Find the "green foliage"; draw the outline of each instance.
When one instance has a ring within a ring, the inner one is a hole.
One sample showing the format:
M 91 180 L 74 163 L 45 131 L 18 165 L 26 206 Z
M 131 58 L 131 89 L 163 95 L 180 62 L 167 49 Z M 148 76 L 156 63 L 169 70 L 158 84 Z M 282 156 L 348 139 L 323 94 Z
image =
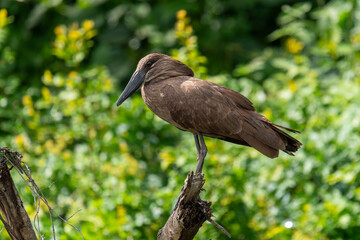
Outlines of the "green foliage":
M 151 191 L 162 186 L 161 175 L 154 175 L 159 168 L 159 162 L 151 159 L 157 155 L 155 145 L 160 148 L 168 141 L 166 126 L 162 123 L 154 123 L 154 117 L 146 111 L 141 99 L 137 97 L 119 113 L 114 104 L 116 98 L 113 85 L 114 80 L 110 76 L 106 68 L 102 66 L 80 68 L 66 67 L 62 72 L 54 73 L 45 69 L 42 79 L 41 95 L 35 100 L 28 92 L 22 99 L 24 116 L 23 121 L 24 131 L 14 137 L 14 147 L 23 153 L 25 159 L 30 159 L 29 164 L 33 172 L 38 172 L 37 180 L 43 186 L 53 185 L 46 193 L 50 201 L 58 207 L 62 216 L 69 217 L 79 209 L 84 209 L 72 218 L 72 223 L 80 227 L 86 239 L 100 238 L 113 239 L 123 239 L 130 235 L 136 238 L 155 235 L 161 222 L 153 225 L 151 219 L 160 216 L 165 210 L 170 208 L 169 202 L 166 209 L 162 208 L 163 204 L 157 195 L 150 195 Z M 72 239 L 80 237 L 76 231 L 58 221 L 56 225 L 61 239 Z M 54 44 L 54 54 L 64 60 L 66 64 L 74 62 L 73 54 L 57 54 L 58 45 Z M 48 216 L 44 215 L 43 220 L 45 237 L 49 237 L 50 232 Z M 91 40 L 86 37 L 87 31 L 79 31 L 78 39 Z M 72 52 L 73 44 L 65 44 L 64 52 Z M 139 118 L 139 122 L 129 125 L 128 120 L 134 118 Z M 78 53 L 86 55 L 87 48 Z M 24 202 L 32 202 L 30 195 Z M 32 207 L 29 211 L 30 215 L 34 214 Z M 147 199 L 145 205 L 142 199 Z M 84 46 L 89 44 L 83 41 Z M 81 63 L 79 58 L 77 64 Z
M 254 216 L 253 221 L 254 227 L 266 237 L 272 236 L 286 240 L 290 235 L 295 239 L 355 239 L 359 220 L 358 193 L 359 185 L 356 180 L 359 176 L 357 156 L 360 149 L 360 123 L 355 117 L 358 113 L 358 104 L 360 100 L 358 39 L 357 41 L 358 22 L 352 20 L 352 16 L 358 14 L 360 10 L 354 2 L 332 1 L 322 8 L 314 9 L 307 3 L 296 5 L 294 7 L 284 6 L 284 11 L 279 20 L 280 28 L 270 35 L 271 39 L 283 39 L 286 52 L 266 49 L 262 56 L 245 65 L 240 66 L 235 70 L 235 74 L 242 77 L 241 82 L 248 82 L 253 78 L 263 86 L 263 97 L 258 103 L 273 121 L 279 116 L 293 128 L 302 130 L 301 140 L 305 143 L 302 149 L 292 161 L 284 158 L 271 162 L 258 161 L 252 166 L 263 165 L 263 171 L 256 170 L 256 178 L 263 181 L 250 183 L 254 189 L 253 193 L 255 198 L 265 200 L 267 213 L 258 212 Z M 288 220 L 294 221 L 295 229 L 290 231 L 283 227 L 283 223 Z
M 78 23 L 74 23 L 70 28 L 62 25 L 55 28 L 56 38 L 54 42 L 53 54 L 59 58 L 64 60 L 70 66 L 75 66 L 81 62 L 86 56 L 89 50 L 89 48 L 93 46 L 93 41 L 88 41 L 96 35 L 96 31 L 94 29 L 93 31 L 94 23 L 92 20 L 86 20 L 82 22 L 82 26 L 79 29 Z
M 177 21 L 175 27 L 175 33 L 177 38 L 180 45 L 179 49 L 172 49 L 172 56 L 176 59 L 181 61 L 187 65 L 193 70 L 197 77 L 202 78 L 206 78 L 207 68 L 202 64 L 205 64 L 207 60 L 206 57 L 200 55 L 198 47 L 197 37 L 193 34 L 193 30 L 190 24 L 190 19 L 186 16 L 187 12 L 185 10 L 181 10 L 177 12 Z
M 360 148 L 360 122 L 358 118 L 360 97 L 359 50 L 360 44 L 359 7 L 357 1 L 334 0 L 319 6 L 308 1 L 290 5 L 284 5 L 278 19 L 279 28 L 270 34 L 271 46 L 255 50 L 249 46 L 250 54 L 237 61 L 237 66 L 232 74 L 212 74 L 212 66 L 222 67 L 234 64 L 232 58 L 218 58 L 218 51 L 236 51 L 237 47 L 229 48 L 225 42 L 245 42 L 237 37 L 236 28 L 255 27 L 240 16 L 223 17 L 220 13 L 241 7 L 245 9 L 279 1 L 258 1 L 248 3 L 204 1 L 210 6 L 201 21 L 193 16 L 199 3 L 184 3 L 184 8 L 168 2 L 156 4 L 125 2 L 114 7 L 108 2 L 93 4 L 89 1 L 77 1 L 75 5 L 68 5 L 61 1 L 42 1 L 32 13 L 28 25 L 44 29 L 35 21 L 47 12 L 54 13 L 68 11 L 80 18 L 50 22 L 46 32 L 41 39 L 41 51 L 29 61 L 33 45 L 17 46 L 16 41 L 19 15 L 12 16 L 11 12 L 18 13 L 24 6 L 14 2 L 8 10 L 0 9 L 0 143 L 24 154 L 24 159 L 32 169 L 32 175 L 56 211 L 74 225 L 80 228 L 86 239 L 154 239 L 158 230 L 167 220 L 187 173 L 196 167 L 196 151 L 191 134 L 181 132 L 158 118 L 146 107 L 139 95 L 134 96 L 117 109 L 114 104 L 120 92 L 114 77 L 128 75 L 135 67 L 130 68 L 128 56 L 137 60 L 146 51 L 137 49 L 149 45 L 149 49 L 162 50 L 166 49 L 175 57 L 192 67 L 197 76 L 225 85 L 242 93 L 254 102 L 255 107 L 272 121 L 302 131 L 297 137 L 305 144 L 294 157 L 281 154 L 279 158 L 270 160 L 252 149 L 207 138 L 208 153 L 204 168 L 206 181 L 203 198 L 212 201 L 215 220 L 222 225 L 237 239 L 357 239 L 359 234 L 360 168 L 357 158 Z M 107 68 L 100 59 L 102 55 L 109 56 L 109 42 L 120 40 L 122 58 L 113 60 Z M 55 219 L 58 239 L 81 239 L 77 231 Z M 200 229 L 197 239 L 226 239 L 225 235 L 208 223 Z M 20 179 L 15 179 L 22 198 L 31 217 L 35 214 L 32 196 Z M 94 10 L 97 6 L 106 12 L 106 21 L 114 26 L 121 22 L 116 36 L 102 24 L 103 15 Z M 50 217 L 42 211 L 41 224 L 45 238 L 51 238 Z M 225 28 L 217 28 L 218 34 L 212 37 L 204 33 L 208 25 L 216 28 L 219 24 Z M 210 51 L 208 45 L 215 41 L 217 50 Z M 4 230 L 0 233 L 2 238 L 10 239 Z M 87 21 L 90 11 L 97 17 Z M 138 51 L 123 50 L 129 47 Z M 224 35 L 224 43 L 218 39 Z M 117 71 L 111 71 L 115 63 Z M 252 59 L 244 64 L 244 59 Z

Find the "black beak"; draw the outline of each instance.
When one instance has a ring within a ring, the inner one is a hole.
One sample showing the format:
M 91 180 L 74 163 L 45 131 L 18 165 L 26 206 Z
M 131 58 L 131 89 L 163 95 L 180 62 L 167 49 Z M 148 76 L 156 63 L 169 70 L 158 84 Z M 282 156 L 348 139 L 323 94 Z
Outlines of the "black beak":
M 144 70 L 139 70 L 134 72 L 130 80 L 122 93 L 116 103 L 117 106 L 119 106 L 136 91 L 141 85 L 144 82 L 146 73 Z

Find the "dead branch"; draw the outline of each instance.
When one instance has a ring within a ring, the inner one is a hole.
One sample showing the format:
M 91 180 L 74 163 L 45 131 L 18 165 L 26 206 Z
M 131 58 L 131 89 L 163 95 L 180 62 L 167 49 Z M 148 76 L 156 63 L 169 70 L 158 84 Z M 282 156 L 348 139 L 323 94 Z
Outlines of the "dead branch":
M 199 195 L 205 182 L 203 173 L 194 173 L 192 172 L 186 177 L 185 184 L 182 188 L 179 198 L 171 215 L 163 228 L 159 230 L 157 238 L 159 240 L 165 240 L 169 239 L 176 240 L 186 240 L 193 239 L 204 222 L 207 220 L 223 232 L 229 237 L 232 237 L 227 231 L 213 220 L 212 220 L 211 202 L 207 201 L 201 200 Z
M 18 195 L 10 174 L 7 164 L 8 163 L 12 166 L 10 170 L 13 168 L 18 172 L 20 176 L 31 190 L 33 194 L 36 212 L 34 219 L 34 227 L 38 235 L 39 239 L 44 239 L 44 237 L 40 231 L 40 222 L 39 217 L 40 205 L 42 201 L 47 206 L 50 217 L 52 227 L 53 237 L 54 240 L 56 239 L 55 234 L 55 230 L 53 222 L 53 214 L 80 233 L 83 240 L 84 237 L 79 229 L 72 225 L 68 221 L 75 213 L 69 218 L 65 219 L 58 214 L 49 204 L 46 198 L 43 193 L 32 178 L 30 169 L 26 163 L 21 160 L 22 156 L 19 152 L 12 151 L 5 147 L 4 147 L 0 149 L 0 210 L 4 215 L 5 219 L 0 218 L 11 237 L 16 236 L 12 239 L 17 240 L 32 240 L 38 238 L 26 238 L 21 236 L 19 237 L 14 229 L 7 228 L 6 226 L 12 226 L 8 219 L 5 216 L 6 216 L 4 212 L 9 212 L 15 206 L 3 204 L 2 199 L 3 194 L 7 194 L 7 187 L 4 188 L 1 182 L 2 172 L 7 172 L 9 177 L 9 178 L 4 180 L 4 187 L 7 182 L 11 180 L 12 185 L 14 190 L 16 191 L 17 197 L 20 202 L 25 215 L 28 218 L 27 214 L 24 209 L 20 198 Z M 32 227 L 30 222 L 30 226 L 33 232 Z M 13 218 L 17 221 L 19 219 Z M 21 224 L 20 227 L 24 227 Z
M 29 218 L 24 208 L 23 204 L 12 179 L 7 163 L 8 152 L 4 150 L 0 152 L 0 211 L 2 215 L 0 219 L 3 223 L 11 238 L 15 240 L 36 240 L 37 238 L 32 226 Z M 17 167 L 19 163 L 15 159 L 13 163 Z

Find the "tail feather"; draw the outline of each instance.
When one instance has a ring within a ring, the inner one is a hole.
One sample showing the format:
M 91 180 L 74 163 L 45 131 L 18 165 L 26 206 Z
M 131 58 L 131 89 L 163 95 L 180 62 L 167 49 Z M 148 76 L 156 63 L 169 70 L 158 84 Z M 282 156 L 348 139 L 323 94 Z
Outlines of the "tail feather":
M 299 133 L 299 134 L 302 132 L 292 129 L 279 125 L 273 123 L 269 121 L 271 124 L 271 125 L 275 126 L 279 128 L 281 128 L 288 131 L 295 133 Z
M 260 152 L 268 157 L 273 158 L 274 158 L 278 157 L 279 153 L 279 150 L 274 148 L 259 140 L 256 136 L 248 135 L 247 137 L 246 135 L 246 140 L 250 146 L 254 147 L 256 149 Z
M 265 155 L 271 158 L 277 157 L 279 150 L 281 150 L 288 154 L 293 156 L 296 151 L 302 146 L 301 142 L 297 140 L 288 134 L 281 130 L 282 129 L 295 133 L 301 133 L 295 130 L 278 125 L 271 122 L 263 116 L 259 114 L 255 113 L 251 118 L 247 118 L 243 123 L 243 131 L 242 137 L 248 144 L 256 149 Z
M 241 132 L 240 131 L 233 135 L 228 136 L 224 135 L 215 135 L 207 134 L 206 136 L 214 137 L 230 142 L 242 145 L 249 146 L 254 148 L 263 154 L 271 158 L 276 158 L 279 154 L 279 150 L 280 150 L 294 157 L 294 153 L 302 146 L 302 143 L 291 136 L 281 129 L 294 133 L 300 133 L 299 131 L 295 130 L 275 124 L 270 121 L 263 116 L 255 112 L 248 112 L 242 112 Z
M 294 133 L 301 133 L 301 132 L 288 128 L 282 126 L 269 122 L 269 124 L 272 128 L 272 129 L 276 131 L 286 144 L 285 147 L 285 149 L 281 149 L 285 152 L 290 155 L 294 155 L 293 153 L 297 151 L 302 145 L 302 143 L 283 131 L 278 128 L 281 128 Z
M 263 154 L 271 158 L 277 158 L 280 150 L 286 150 L 287 140 L 275 131 L 273 130 L 272 126 L 258 118 L 246 118 L 243 124 L 242 128 L 241 137 L 252 147 L 253 147 Z

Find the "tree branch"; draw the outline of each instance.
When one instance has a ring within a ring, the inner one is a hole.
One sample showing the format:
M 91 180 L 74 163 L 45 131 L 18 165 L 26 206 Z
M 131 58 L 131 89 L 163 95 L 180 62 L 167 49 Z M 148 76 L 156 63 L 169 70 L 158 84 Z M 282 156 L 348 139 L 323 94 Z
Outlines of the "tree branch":
M 215 226 L 225 233 L 228 237 L 232 237 L 224 228 L 211 219 L 212 215 L 211 207 L 211 202 L 207 201 L 201 200 L 199 195 L 205 182 L 203 173 L 194 173 L 192 172 L 186 177 L 185 184 L 182 188 L 179 198 L 171 215 L 163 228 L 159 230 L 157 238 L 159 240 L 165 240 L 169 239 L 178 240 L 186 240 L 193 239 L 204 222 L 208 220 Z
M 28 237 L 18 235 L 17 231 L 23 231 L 20 229 L 26 227 L 30 232 L 30 226 L 32 231 L 34 231 L 31 225 L 26 225 L 26 217 L 28 218 L 16 189 L 13 182 L 9 171 L 13 168 L 18 172 L 20 176 L 31 190 L 33 194 L 36 212 L 33 222 L 34 226 L 40 240 L 45 238 L 40 231 L 40 223 L 39 219 L 40 205 L 42 201 L 47 207 L 49 212 L 54 240 L 56 239 L 55 229 L 53 221 L 53 213 L 60 219 L 81 234 L 82 240 L 84 237 L 79 229 L 69 223 L 69 219 L 77 213 L 74 214 L 67 219 L 65 219 L 58 214 L 49 204 L 46 198 L 33 179 L 32 180 L 30 169 L 26 163 L 21 160 L 22 155 L 16 151 L 12 151 L 5 147 L 1 147 L 0 150 L 0 210 L 4 216 L 4 220 L 0 214 L 0 218 L 13 240 L 32 240 L 38 238 L 31 238 L 32 236 L 29 232 Z M 23 221 L 19 221 L 18 217 L 11 212 L 15 211 L 22 211 L 27 217 L 23 216 Z M 8 189 L 13 189 L 16 195 L 15 197 L 9 194 Z M 12 165 L 11 169 L 8 169 L 6 162 Z M 19 203 L 20 208 L 14 203 Z M 11 199 L 17 197 L 17 201 Z M 11 213 L 10 218 L 6 215 Z M 17 223 L 19 225 L 13 225 Z M 12 228 L 16 228 L 16 231 Z
M 0 211 L 3 216 L 3 218 L 0 214 L 0 219 L 3 223 L 10 236 L 14 240 L 37 240 L 37 238 L 33 228 L 30 220 L 24 208 L 23 204 L 12 179 L 7 163 L 8 152 L 4 150 L 0 152 Z M 18 162 L 14 161 L 13 164 L 17 166 Z M 3 150 L 4 148 L 0 149 Z

